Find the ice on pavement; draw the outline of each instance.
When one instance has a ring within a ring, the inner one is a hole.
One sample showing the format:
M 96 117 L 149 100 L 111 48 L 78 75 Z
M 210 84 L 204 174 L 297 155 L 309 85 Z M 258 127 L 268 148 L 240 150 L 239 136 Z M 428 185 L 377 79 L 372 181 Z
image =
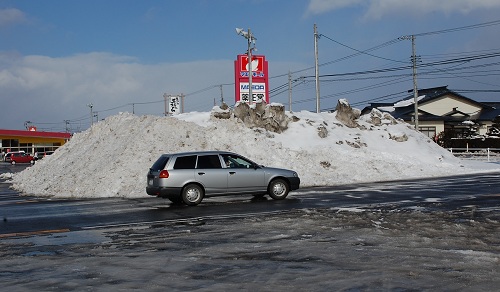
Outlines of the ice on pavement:
M 379 127 L 369 123 L 369 117 L 362 115 L 358 121 L 361 127 L 349 129 L 336 119 L 335 113 L 314 113 L 303 111 L 286 114 L 300 119 L 290 123 L 287 130 L 279 134 L 259 128 L 249 128 L 236 118 L 224 120 L 211 117 L 211 112 L 192 112 L 169 117 L 149 116 L 139 116 L 129 113 L 119 113 L 95 124 L 89 129 L 74 135 L 71 140 L 53 154 L 21 172 L 13 174 L 2 174 L 6 179 L 11 177 L 14 188 L 25 194 L 60 197 L 145 197 L 146 177 L 149 168 L 162 153 L 205 150 L 224 150 L 236 152 L 260 164 L 296 170 L 301 178 L 301 186 L 322 186 L 377 181 L 462 174 L 500 168 L 499 165 L 481 163 L 474 165 L 466 164 L 404 122 L 392 124 L 384 119 Z M 318 134 L 318 127 L 326 128 L 328 136 L 322 139 Z M 399 142 L 394 137 L 406 137 L 407 141 Z

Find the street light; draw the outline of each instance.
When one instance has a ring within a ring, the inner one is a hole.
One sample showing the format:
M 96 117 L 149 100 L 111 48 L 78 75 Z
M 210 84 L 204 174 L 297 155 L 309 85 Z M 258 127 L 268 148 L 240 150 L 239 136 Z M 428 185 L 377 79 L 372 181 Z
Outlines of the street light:
M 86 105 L 90 108 L 91 126 L 93 126 L 93 105 L 94 104 L 90 103 Z
M 248 66 L 249 78 L 249 104 L 251 105 L 253 101 L 252 82 L 253 69 L 252 68 L 252 49 L 256 49 L 255 44 L 256 39 L 251 32 L 249 27 L 248 32 L 246 32 L 240 28 L 236 28 L 236 32 L 237 34 L 242 36 L 247 39 L 248 48 L 247 53 Z M 253 42 L 253 46 L 252 48 L 252 44 Z

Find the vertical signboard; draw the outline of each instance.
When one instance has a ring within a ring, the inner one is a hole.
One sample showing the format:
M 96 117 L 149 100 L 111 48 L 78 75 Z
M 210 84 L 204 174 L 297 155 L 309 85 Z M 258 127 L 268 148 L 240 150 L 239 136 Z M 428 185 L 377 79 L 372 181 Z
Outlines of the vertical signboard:
M 264 55 L 254 55 L 251 62 L 252 72 L 252 103 L 264 101 L 269 104 L 268 70 L 268 63 Z M 236 61 L 234 62 L 235 68 L 235 102 L 243 102 L 250 103 L 249 88 L 249 64 L 247 55 L 238 55 Z
M 179 96 L 169 96 L 168 105 L 169 109 L 169 113 L 172 115 L 176 115 L 180 113 L 180 100 Z

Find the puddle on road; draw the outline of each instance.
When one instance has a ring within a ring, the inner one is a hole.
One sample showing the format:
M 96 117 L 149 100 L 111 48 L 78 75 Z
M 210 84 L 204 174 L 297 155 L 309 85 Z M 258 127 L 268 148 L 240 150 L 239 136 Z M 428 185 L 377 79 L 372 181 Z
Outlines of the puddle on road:
M 102 231 L 96 230 L 84 230 L 80 231 L 73 231 L 61 233 L 57 233 L 45 235 L 34 235 L 27 237 L 21 237 L 6 239 L 1 240 L 5 243 L 13 244 L 14 243 L 26 245 L 37 246 L 52 246 L 74 244 L 104 243 L 110 241 L 110 239 L 104 235 Z M 40 255 L 35 252 L 30 252 L 34 255 Z

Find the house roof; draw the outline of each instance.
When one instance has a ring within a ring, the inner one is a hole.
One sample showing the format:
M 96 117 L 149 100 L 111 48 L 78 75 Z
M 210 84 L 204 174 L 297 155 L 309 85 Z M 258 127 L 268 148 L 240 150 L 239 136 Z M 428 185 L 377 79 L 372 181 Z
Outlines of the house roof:
M 39 131 L 17 130 L 12 130 L 0 129 L 0 136 L 5 136 L 26 137 L 48 138 L 70 139 L 71 135 L 70 133 L 62 132 L 47 132 Z
M 472 117 L 463 113 L 463 117 L 451 116 L 454 114 L 460 112 L 451 112 L 441 116 L 432 115 L 419 110 L 419 120 L 425 120 L 429 121 L 433 120 L 454 121 L 464 120 L 464 118 L 470 118 L 481 121 L 492 121 L 496 116 L 500 115 L 500 102 L 478 102 L 462 95 L 447 88 L 447 86 L 440 86 L 442 87 L 437 87 L 418 90 L 418 95 L 423 97 L 419 99 L 418 103 L 421 105 L 425 104 L 447 95 L 453 95 L 461 99 L 481 108 L 481 110 L 479 114 Z M 414 113 L 413 95 L 394 103 L 373 103 L 368 107 L 364 108 L 362 112 L 365 113 L 374 108 L 378 108 L 380 110 L 390 112 L 393 117 L 405 120 L 411 120 Z M 384 110 L 384 107 L 393 109 L 391 110 Z M 398 104 L 404 106 L 397 106 Z M 414 91 L 410 90 L 409 93 Z

